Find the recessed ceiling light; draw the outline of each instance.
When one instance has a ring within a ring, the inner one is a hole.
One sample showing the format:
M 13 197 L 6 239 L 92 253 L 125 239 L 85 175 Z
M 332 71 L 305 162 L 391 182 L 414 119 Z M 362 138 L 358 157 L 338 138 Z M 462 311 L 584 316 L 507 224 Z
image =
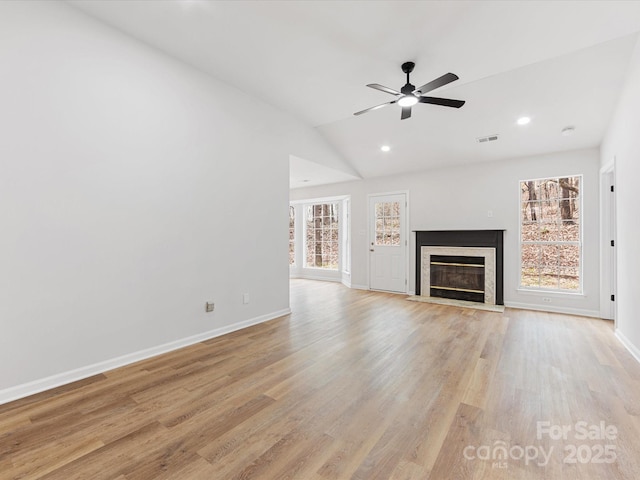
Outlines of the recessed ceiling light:
M 391 148 L 390 147 L 389 145 L 384 145 L 380 147 L 381 151 L 385 152 L 389 152 Z
M 517 122 L 518 125 L 525 125 L 529 123 L 530 123 L 531 119 L 529 117 L 523 116 L 518 119 Z
M 561 132 L 562 136 L 568 136 L 572 135 L 575 131 L 575 127 L 573 126 L 568 126 L 564 128 L 563 128 Z

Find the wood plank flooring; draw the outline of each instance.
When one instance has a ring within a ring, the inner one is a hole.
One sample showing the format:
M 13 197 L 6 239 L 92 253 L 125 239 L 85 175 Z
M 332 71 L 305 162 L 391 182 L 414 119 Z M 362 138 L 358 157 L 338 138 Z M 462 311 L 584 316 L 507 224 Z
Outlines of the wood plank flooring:
M 294 280 L 291 293 L 293 314 L 0 407 L 0 479 L 105 479 L 128 480 L 169 479 L 431 480 L 486 479 L 640 479 L 640 366 L 615 339 L 611 321 L 510 309 L 503 314 L 406 301 L 403 296 L 347 289 L 339 284 Z M 594 437 L 604 421 L 610 438 L 579 438 L 583 421 Z M 569 430 L 564 438 L 553 438 L 539 426 Z

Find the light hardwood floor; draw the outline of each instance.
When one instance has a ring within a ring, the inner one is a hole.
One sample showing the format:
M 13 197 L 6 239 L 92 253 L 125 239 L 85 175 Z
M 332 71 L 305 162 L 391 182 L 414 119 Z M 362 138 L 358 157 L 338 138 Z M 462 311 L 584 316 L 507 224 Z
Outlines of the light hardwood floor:
M 292 282 L 292 315 L 281 318 L 0 407 L 0 479 L 208 479 L 383 480 L 534 479 L 640 479 L 640 366 L 614 338 L 611 321 L 511 309 L 502 314 L 406 301 L 403 296 L 352 290 L 337 284 L 297 280 Z M 609 426 L 609 439 L 576 439 L 576 422 Z M 571 429 L 565 439 L 553 440 L 545 432 L 538 438 L 538 422 Z M 507 459 L 492 458 L 500 445 L 507 449 Z M 542 460 L 551 451 L 548 464 Z

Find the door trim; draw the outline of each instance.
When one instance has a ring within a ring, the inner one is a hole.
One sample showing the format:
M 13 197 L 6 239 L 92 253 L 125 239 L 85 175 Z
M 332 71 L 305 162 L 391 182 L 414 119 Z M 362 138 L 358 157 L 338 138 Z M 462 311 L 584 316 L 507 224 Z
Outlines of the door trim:
M 616 293 L 616 277 L 617 265 L 616 250 L 617 246 L 611 247 L 610 240 L 616 240 L 616 191 L 611 192 L 610 185 L 616 185 L 615 157 L 600 169 L 600 295 L 600 318 L 614 319 L 614 328 L 616 324 L 616 310 L 617 300 L 611 301 L 611 295 Z
M 410 250 L 413 244 L 413 240 L 410 236 L 409 220 L 410 216 L 409 210 L 410 206 L 410 201 L 409 190 L 397 190 L 399 191 L 380 192 L 367 194 L 366 207 L 367 228 L 366 243 L 365 245 L 367 254 L 367 289 L 371 291 L 371 265 L 369 253 L 368 253 L 371 240 L 371 217 L 370 206 L 371 198 L 375 197 L 391 195 L 405 195 L 404 229 L 403 227 L 406 241 L 405 256 L 405 288 L 404 292 L 395 292 L 401 294 L 407 294 L 410 292 L 409 285 L 409 279 L 413 277 L 410 274 Z M 393 292 L 386 292 L 389 293 L 395 293 Z

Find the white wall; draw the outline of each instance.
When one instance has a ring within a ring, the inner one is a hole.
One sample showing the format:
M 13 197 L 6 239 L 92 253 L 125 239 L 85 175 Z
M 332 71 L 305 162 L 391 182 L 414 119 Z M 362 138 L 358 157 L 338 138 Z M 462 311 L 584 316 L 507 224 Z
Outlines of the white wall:
M 415 174 L 385 177 L 311 188 L 290 190 L 290 200 L 348 194 L 352 196 L 352 283 L 353 287 L 368 288 L 367 194 L 409 190 L 409 230 L 488 229 L 505 229 L 505 285 L 504 298 L 507 305 L 599 316 L 599 235 L 598 186 L 599 154 L 597 149 L 587 149 L 505 161 L 434 170 Z M 565 176 L 584 174 L 583 222 L 584 228 L 584 295 L 526 293 L 518 290 L 519 277 L 518 238 L 519 210 L 519 180 Z M 409 283 L 411 292 L 415 290 L 415 238 L 411 234 Z M 542 297 L 550 298 L 551 302 L 543 302 Z M 488 211 L 492 211 L 493 217 L 487 217 Z
M 331 150 L 313 141 L 317 136 L 281 112 L 128 37 L 59 2 L 4 2 L 0 7 L 0 403 L 121 364 L 288 311 L 287 222 L 289 153 L 314 157 Z M 208 299 L 216 302 L 215 312 L 206 314 L 203 306 Z M 242 306 L 243 292 L 250 293 L 251 303 Z
M 631 60 L 625 86 L 601 148 L 601 159 L 603 167 L 615 159 L 617 226 L 616 236 L 617 254 L 616 328 L 618 336 L 640 362 L 640 320 L 638 316 L 638 292 L 640 292 L 640 250 L 637 243 L 640 238 L 638 187 L 640 175 L 640 42 L 638 40 Z

